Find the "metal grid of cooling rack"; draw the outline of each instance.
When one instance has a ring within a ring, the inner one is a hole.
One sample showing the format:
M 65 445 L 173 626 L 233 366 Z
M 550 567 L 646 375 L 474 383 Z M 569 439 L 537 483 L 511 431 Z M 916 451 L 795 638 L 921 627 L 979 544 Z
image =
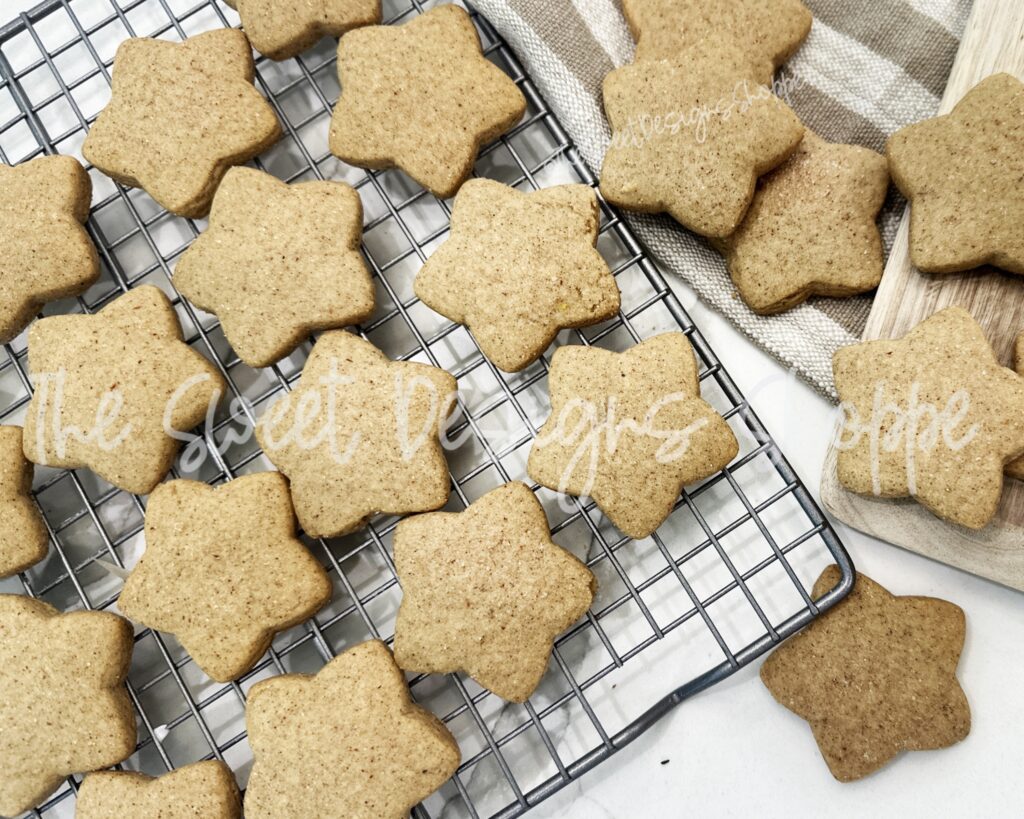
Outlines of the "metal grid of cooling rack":
M 662 278 L 613 209 L 602 202 L 600 249 L 612 267 L 624 297 L 621 315 L 597 327 L 563 333 L 557 343 L 595 344 L 619 351 L 658 331 L 683 330 L 700 357 L 702 394 L 728 419 L 741 443 L 741 454 L 728 469 L 683 494 L 672 516 L 651 539 L 635 542 L 621 537 L 591 504 L 579 500 L 566 512 L 548 491 L 537 488 L 559 542 L 588 563 L 601 583 L 591 612 L 558 641 L 547 676 L 526 705 L 507 705 L 461 676 L 419 676 L 409 681 L 416 700 L 441 716 L 460 742 L 464 760 L 456 776 L 414 812 L 415 817 L 513 817 L 521 814 L 631 741 L 682 700 L 733 673 L 839 600 L 852 587 L 852 565 L 836 535 Z M 257 86 L 269 97 L 285 127 L 285 139 L 256 164 L 287 181 L 321 178 L 343 179 L 358 188 L 365 207 L 364 251 L 377 287 L 378 310 L 358 331 L 394 358 L 429 362 L 450 370 L 459 381 L 458 431 L 468 432 L 466 443 L 449 455 L 455 510 L 508 479 L 525 479 L 525 457 L 547 410 L 547 356 L 520 374 L 503 374 L 482 357 L 467 332 L 419 304 L 410 290 L 414 272 L 446 235 L 450 209 L 395 171 L 369 173 L 340 164 L 325 148 L 330 111 L 338 94 L 333 43 L 326 41 L 296 60 L 257 63 Z M 244 695 L 255 681 L 288 671 L 313 672 L 345 647 L 370 636 L 390 640 L 400 595 L 389 547 L 396 520 L 389 517 L 346 539 L 307 542 L 327 566 L 336 590 L 332 604 L 308 622 L 281 635 L 253 671 L 228 686 L 208 681 L 171 637 L 143 629 L 138 632 L 128 687 L 139 716 L 140 746 L 125 767 L 156 774 L 201 758 L 223 758 L 245 785 L 251 758 L 244 732 Z M 109 98 L 110 67 L 117 44 L 128 36 L 182 37 L 238 21 L 232 10 L 212 0 L 49 0 L 0 30 L 0 160 L 11 165 L 48 152 L 78 155 L 88 125 Z M 104 275 L 84 297 L 50 306 L 46 312 L 95 311 L 138 283 L 156 284 L 172 295 L 189 343 L 216 362 L 238 400 L 210 419 L 193 444 L 176 465 L 173 475 L 215 482 L 270 467 L 248 432 L 255 417 L 298 378 L 310 344 L 273 368 L 254 372 L 236 359 L 214 320 L 178 297 L 170 281 L 175 261 L 204 225 L 168 215 L 139 190 L 123 190 L 91 168 L 95 198 L 88 228 L 99 250 Z M 46 560 L 20 576 L 19 590 L 62 608 L 111 609 L 126 573 L 141 553 L 144 500 L 116 490 L 89 473 L 38 469 L 34 489 L 54 546 Z M 487 56 L 513 76 L 530 102 L 526 117 L 514 130 L 483 151 L 475 172 L 525 189 L 594 179 L 515 58 L 484 20 L 475 15 Z M 23 336 L 7 346 L 0 362 L 0 423 L 19 423 L 31 394 Z M 73 778 L 33 816 L 71 816 L 79 780 Z M 807 593 L 823 566 L 835 562 L 843 569 L 841 584 L 816 602 Z M 385 20 L 400 23 L 432 2 L 384 0 Z

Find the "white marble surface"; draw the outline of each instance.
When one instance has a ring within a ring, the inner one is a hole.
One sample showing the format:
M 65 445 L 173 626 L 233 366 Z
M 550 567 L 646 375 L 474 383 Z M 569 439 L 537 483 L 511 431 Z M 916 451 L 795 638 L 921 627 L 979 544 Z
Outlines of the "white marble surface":
M 686 816 L 800 817 L 826 815 L 845 817 L 1015 816 L 1021 813 L 1021 774 L 1024 755 L 1024 595 L 1014 592 L 839 527 L 857 566 L 896 593 L 936 595 L 958 603 L 967 613 L 968 635 L 959 674 L 972 707 L 973 725 L 969 738 L 950 750 L 905 755 L 863 782 L 842 785 L 833 780 L 817 752 L 806 724 L 774 702 L 757 677 L 757 665 L 687 702 L 645 736 L 533 811 L 530 816 L 593 819 L 640 817 L 655 819 Z M 694 299 L 686 287 L 676 282 L 678 295 L 805 482 L 816 491 L 830 428 L 830 405 Z M 6 0 L 0 15 L 5 20 L 36 4 L 36 0 Z M 670 661 L 658 670 L 665 681 L 674 679 Z

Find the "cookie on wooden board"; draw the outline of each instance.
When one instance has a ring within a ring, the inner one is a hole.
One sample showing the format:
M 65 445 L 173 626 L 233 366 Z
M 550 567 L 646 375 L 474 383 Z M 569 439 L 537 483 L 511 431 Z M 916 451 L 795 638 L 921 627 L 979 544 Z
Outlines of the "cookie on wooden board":
M 748 58 L 753 76 L 759 83 L 770 84 L 775 70 L 788 60 L 808 35 L 812 24 L 812 13 L 800 0 L 622 0 L 623 13 L 637 42 L 636 60 L 671 59 L 686 49 L 715 40 L 740 48 Z
M 371 343 L 345 331 L 331 331 L 322 335 L 314 346 L 295 389 L 275 402 L 257 422 L 256 436 L 267 458 L 290 479 L 292 497 L 301 527 L 310 537 L 334 537 L 361 528 L 375 514 L 404 514 L 438 509 L 448 501 L 450 478 L 439 437 L 455 398 L 457 386 L 454 377 L 437 367 L 405 361 L 391 361 Z
M 4 249 L 0 256 L 0 345 L 11 341 L 28 325 L 46 302 L 83 293 L 100 277 L 96 250 L 83 225 L 88 217 L 92 191 L 91 179 L 78 161 L 68 156 L 43 156 L 15 166 L 0 165 L 0 240 Z
M 595 347 L 569 346 L 558 348 L 552 360 L 549 376 L 551 414 L 539 432 L 528 459 L 528 475 L 543 486 L 566 494 L 591 497 L 619 531 L 635 539 L 649 536 L 669 516 L 684 486 L 697 482 L 723 469 L 738 453 L 738 442 L 727 422 L 700 396 L 697 361 L 690 343 L 682 333 L 672 332 L 653 337 L 620 354 Z
M 225 390 L 224 380 L 212 363 L 183 342 L 181 327 L 171 302 L 156 286 L 139 286 L 114 300 L 97 314 L 52 316 L 36 322 L 29 331 L 28 360 L 35 390 L 25 418 L 24 453 L 33 463 L 69 469 L 87 467 L 114 486 L 136 494 L 148 494 L 166 476 L 182 443 L 168 432 L 190 430 L 202 422 L 212 404 Z
M 838 297 L 849 296 L 875 289 L 883 273 L 883 246 L 875 219 L 885 200 L 889 179 L 887 161 L 882 155 L 861 146 L 828 143 L 808 130 L 795 153 L 788 161 L 759 180 L 751 206 L 735 232 L 713 243 L 725 257 L 732 280 L 745 303 L 758 314 L 772 314 L 795 307 L 812 295 Z
M 1014 366 L 1016 371 L 1020 376 L 1024 377 L 1024 331 L 1017 338 L 1014 353 Z M 1024 457 L 1021 457 L 1008 464 L 1005 471 L 1007 475 L 1018 480 L 1024 480 Z
M 525 97 L 508 75 L 483 56 L 478 35 L 470 17 L 461 7 L 444 3 L 400 26 L 369 26 L 349 32 L 339 40 L 338 69 L 342 92 L 334 111 L 329 138 L 330 152 L 352 165 L 374 169 L 399 167 L 419 184 L 441 198 L 452 197 L 470 174 L 480 148 L 518 123 L 526 108 Z
M 0 579 L 25 570 L 45 557 L 48 550 L 48 532 L 39 510 L 31 496 L 33 473 L 32 465 L 25 457 L 23 451 L 22 428 L 14 426 L 0 426 L 0 534 Z
M 649 60 L 628 65 L 608 73 L 603 84 L 604 106 L 613 134 L 601 168 L 600 189 L 607 200 L 623 208 L 648 213 L 667 213 L 693 232 L 710 237 L 723 237 L 735 231 L 752 200 L 757 177 L 782 164 L 797 149 L 805 130 L 794 112 L 768 89 L 757 85 L 751 76 L 744 54 L 734 47 L 703 45 L 681 53 L 672 60 Z
M 81 150 L 88 161 L 121 184 L 144 189 L 159 204 L 176 215 L 196 218 L 207 214 L 215 191 L 228 167 L 245 163 L 274 144 L 281 137 L 281 126 L 271 106 L 254 87 L 254 64 L 248 38 L 241 32 L 230 28 L 201 33 L 181 43 L 145 38 L 131 38 L 119 45 L 113 66 L 111 100 L 91 127 Z
M 1024 276 L 1024 193 L 1024 82 L 1010 74 L 1002 73 L 987 77 L 966 94 L 949 114 L 905 127 L 890 137 L 886 149 L 894 182 L 910 201 L 910 251 L 913 264 L 926 273 L 948 273 L 967 270 L 983 265 L 993 265 Z
M 127 579 L 117 604 L 124 615 L 148 627 L 173 634 L 207 675 L 219 683 L 234 680 L 249 670 L 268 649 L 275 634 L 307 620 L 331 599 L 332 585 L 323 568 L 296 536 L 295 519 L 286 479 L 277 472 L 248 474 L 217 487 L 194 481 L 178 480 L 159 485 L 149 498 L 145 518 L 146 551 Z
M 362 233 L 362 207 L 358 192 L 343 182 L 313 181 L 287 185 L 268 174 L 249 168 L 229 169 L 214 198 L 208 229 L 189 247 L 174 269 L 174 284 L 179 291 L 200 308 L 217 315 L 227 339 L 242 360 L 254 367 L 266 367 L 286 356 L 314 332 L 358 323 L 370 317 L 374 308 L 374 287 L 359 249 Z
M 547 669 L 554 639 L 587 612 L 596 590 L 596 579 L 585 565 L 552 541 L 545 511 L 525 483 L 510 482 L 489 492 L 459 513 L 437 512 L 406 518 L 397 525 L 394 541 L 395 562 L 403 596 L 395 627 L 394 658 L 404 670 L 429 673 L 446 673 L 463 670 L 484 687 L 506 700 L 523 703 L 533 693 Z
M 371 641 L 355 646 L 331 661 L 314 676 L 291 674 L 256 683 L 248 697 L 246 713 L 248 736 L 255 759 L 244 802 L 246 819 L 405 819 L 415 805 L 439 788 L 458 768 L 461 756 L 455 739 L 438 719 L 412 702 L 403 675 L 383 642 Z
M 428 306 L 456 322 L 467 325 L 484 354 L 503 371 L 519 371 L 538 358 L 563 328 L 591 326 L 614 316 L 619 310 L 620 296 L 613 274 L 596 248 L 600 213 L 595 192 L 587 185 L 565 185 L 524 193 L 492 180 L 474 179 L 465 183 L 454 200 L 450 237 L 427 261 L 413 282 L 416 294 Z
M 74 819 L 210 819 L 241 819 L 241 798 L 232 772 L 222 761 L 208 760 L 181 767 L 156 778 L 137 772 L 103 771 L 86 776 L 77 795 Z
M 79 611 L 63 614 L 44 602 L 19 595 L 0 595 L 0 738 L 0 815 L 15 816 L 39 804 L 57 789 L 66 776 L 109 767 L 126 759 L 136 749 L 136 719 L 124 682 L 128 672 L 133 645 L 133 631 L 127 620 L 107 612 Z
M 271 59 L 280 61 L 295 56 L 313 45 L 324 36 L 338 37 L 351 29 L 381 22 L 381 0 L 267 0 L 223 0 L 227 5 L 237 10 L 244 30 L 255 49 Z
M 833 370 L 844 416 L 836 437 L 838 479 L 849 491 L 886 498 L 912 497 L 942 519 L 973 529 L 984 528 L 996 514 L 1002 494 L 1004 466 L 1024 453 L 1024 378 L 1000 365 L 981 327 L 966 310 L 953 306 L 932 315 L 900 339 L 871 341 L 842 348 L 834 355 Z
M 778 702 L 809 722 L 823 758 L 836 779 L 845 782 L 861 779 L 880 768 L 901 752 L 945 748 L 966 737 L 972 724 L 969 706 L 955 674 L 967 631 L 964 613 L 958 606 L 937 598 L 894 595 L 861 573 L 850 595 L 774 651 L 761 666 L 761 679 Z M 815 600 L 837 584 L 840 574 L 837 566 L 826 567 L 811 595 Z

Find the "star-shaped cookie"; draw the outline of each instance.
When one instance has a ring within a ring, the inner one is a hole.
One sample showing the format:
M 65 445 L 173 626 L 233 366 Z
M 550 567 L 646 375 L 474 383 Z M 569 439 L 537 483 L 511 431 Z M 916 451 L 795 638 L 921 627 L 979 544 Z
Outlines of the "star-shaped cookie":
M 965 309 L 948 307 L 918 325 L 902 339 L 872 341 L 843 348 L 834 355 L 833 370 L 844 416 L 836 439 L 839 481 L 850 491 L 882 497 L 912 497 L 941 518 L 976 530 L 986 526 L 997 511 L 1002 492 L 1004 466 L 1024 453 L 1024 378 L 1000 365 L 981 327 Z
M 1020 376 L 1024 377 L 1024 331 L 1017 338 L 1015 346 L 1014 359 L 1015 370 Z M 1005 470 L 1007 475 L 1016 479 L 1024 481 L 1024 457 L 1016 459 L 1010 463 Z
M 109 483 L 134 494 L 148 494 L 167 474 L 180 447 L 181 433 L 201 424 L 212 404 L 226 391 L 223 378 L 209 361 L 185 344 L 175 310 L 161 289 L 146 285 L 128 291 L 95 315 L 64 315 L 45 318 L 35 323 L 29 332 L 28 357 L 35 390 L 25 418 L 24 451 L 27 458 L 37 464 L 70 469 L 88 467 Z
M 952 273 L 990 264 L 1024 276 L 1024 181 L 1024 83 L 1007 73 L 989 76 L 968 92 L 949 114 L 903 128 L 891 137 L 886 148 L 893 180 L 911 203 L 910 250 L 913 263 L 927 273 Z
M 41 803 L 68 775 L 109 767 L 126 759 L 136 748 L 136 722 L 130 699 L 123 683 L 128 672 L 133 645 L 133 629 L 124 618 L 105 612 L 75 612 L 63 615 L 47 603 L 19 595 L 0 595 L 0 806 L 0 815 L 15 816 Z
M 620 354 L 594 347 L 569 346 L 559 348 L 553 357 L 549 376 L 551 414 L 538 434 L 528 459 L 528 474 L 541 485 L 570 495 L 590 496 L 614 525 L 631 538 L 646 538 L 670 515 L 682 488 L 722 470 L 737 454 L 739 445 L 727 422 L 701 398 L 697 362 L 691 344 L 681 332 L 660 334 Z
M 350 164 L 375 169 L 398 167 L 441 199 L 453 196 L 470 173 L 480 148 L 512 127 L 524 115 L 526 100 L 509 76 L 482 55 L 479 37 L 468 13 L 453 4 L 443 4 L 400 26 L 370 26 L 344 34 L 339 44 L 338 69 L 342 92 L 334 112 L 329 137 L 330 151 Z
M 88 217 L 92 190 L 91 179 L 76 159 L 64 156 L 45 156 L 13 167 L 0 164 L 0 240 L 4 249 L 0 256 L 0 345 L 11 341 L 27 326 L 46 302 L 84 293 L 99 277 L 98 257 L 94 245 L 82 225 Z
M 464 670 L 482 686 L 504 699 L 522 703 L 533 693 L 546 670 L 554 639 L 588 610 L 596 589 L 596 579 L 585 565 L 552 541 L 545 512 L 527 485 L 513 481 L 489 492 L 460 513 L 437 512 L 406 518 L 398 524 L 394 540 L 395 563 L 404 594 L 395 625 L 395 658 L 401 668 L 414 672 L 445 673 Z
M 616 315 L 621 300 L 617 284 L 601 254 L 595 248 L 600 223 L 596 193 L 587 185 L 563 185 L 526 194 L 492 180 L 474 179 L 464 184 L 455 199 L 450 237 L 427 261 L 413 283 L 418 297 L 428 306 L 456 322 L 467 324 L 484 354 L 504 371 L 520 371 L 542 354 L 562 328 L 591 326 Z
M 860 146 L 829 143 L 807 131 L 795 154 L 787 162 L 759 180 L 754 199 L 736 232 L 714 243 L 724 255 L 734 284 L 746 304 L 758 314 L 776 313 L 794 307 L 812 295 L 850 296 L 876 288 L 883 273 L 883 247 L 875 219 L 884 202 L 889 180 L 886 158 Z
M 783 163 L 797 148 L 805 130 L 796 116 L 776 95 L 754 83 L 742 52 L 731 47 L 702 44 L 679 54 L 675 59 L 637 62 L 612 71 L 603 82 L 604 105 L 613 133 L 601 170 L 600 189 L 608 201 L 627 209 L 650 213 L 666 212 L 692 231 L 710 237 L 725 237 L 738 227 L 753 197 L 756 178 Z
M 314 181 L 288 185 L 267 174 L 250 168 L 233 168 L 227 173 L 214 198 L 209 227 L 178 261 L 173 280 L 178 290 L 201 309 L 217 314 L 226 338 L 242 360 L 254 368 L 268 366 L 290 353 L 314 331 L 346 326 L 368 319 L 374 308 L 374 287 L 359 250 L 362 231 L 362 208 L 358 193 L 343 182 Z
M 369 342 L 345 331 L 332 331 L 322 335 L 313 348 L 296 389 L 276 402 L 258 421 L 255 435 L 269 460 L 290 479 L 292 496 L 301 527 L 311 537 L 334 537 L 363 527 L 374 514 L 401 514 L 435 510 L 447 502 L 451 482 L 438 437 L 455 399 L 457 381 L 444 370 L 424 364 L 390 360 Z
M 159 485 L 148 501 L 145 518 L 146 551 L 126 581 L 117 604 L 124 615 L 148 627 L 173 634 L 207 675 L 221 683 L 241 677 L 267 651 L 275 634 L 305 621 L 330 600 L 332 588 L 324 569 L 295 535 L 295 519 L 286 479 L 276 471 L 246 475 L 216 488 L 196 481 L 178 480 Z
M 248 40 L 243 33 L 232 28 L 202 33 L 181 43 L 145 38 L 131 38 L 120 44 L 114 60 L 111 100 L 93 124 L 82 147 L 83 154 L 92 164 L 125 186 L 143 187 L 162 207 L 178 215 L 195 218 L 208 214 L 215 190 L 229 166 L 245 163 L 275 143 L 281 137 L 281 127 L 271 106 L 254 87 L 254 65 Z
M 0 579 L 25 570 L 45 557 L 48 549 L 48 533 L 39 510 L 31 498 L 33 470 L 23 453 L 22 428 L 13 426 L 0 426 L 0 520 L 4 521 L 0 529 Z
M 256 683 L 249 694 L 246 711 L 248 737 L 255 758 L 244 804 L 246 819 L 405 819 L 414 806 L 441 786 L 457 769 L 461 759 L 456 741 L 438 719 L 412 702 L 403 675 L 383 642 L 373 641 L 355 646 L 334 659 L 314 676 L 291 674 Z
M 770 85 L 775 70 L 792 55 L 808 35 L 812 24 L 812 13 L 800 0 L 622 0 L 623 11 L 632 32 L 637 41 L 636 60 L 674 59 L 680 52 L 694 46 L 717 40 L 739 48 L 746 54 L 756 82 Z
M 280 61 L 296 55 L 312 46 L 324 36 L 337 37 L 354 28 L 379 23 L 381 18 L 381 0 L 293 0 L 289 3 L 278 0 L 225 0 L 226 4 L 238 11 L 243 27 L 254 48 L 271 59 Z
M 188 765 L 156 778 L 137 772 L 97 772 L 86 776 L 78 793 L 75 806 L 75 819 L 116 819 L 134 817 L 156 819 L 241 819 L 241 800 L 232 771 L 221 761 L 209 760 Z
M 861 573 L 850 595 L 772 653 L 761 667 L 761 679 L 778 702 L 808 721 L 824 759 L 835 778 L 844 782 L 855 781 L 877 770 L 902 751 L 944 748 L 961 740 L 969 733 L 971 721 L 969 706 L 955 675 L 965 636 L 965 616 L 957 605 L 931 597 L 895 596 Z M 816 599 L 835 586 L 841 573 L 833 565 L 824 571 L 811 594 Z

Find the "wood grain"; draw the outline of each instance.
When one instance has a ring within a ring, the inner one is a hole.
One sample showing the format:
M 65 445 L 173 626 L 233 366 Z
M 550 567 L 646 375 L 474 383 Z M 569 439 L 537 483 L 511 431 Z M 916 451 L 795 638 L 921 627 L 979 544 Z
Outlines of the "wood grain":
M 821 489 L 822 502 L 834 517 L 868 534 L 1017 589 L 1024 590 L 1024 482 L 1007 479 L 1003 499 L 996 520 L 979 533 L 940 520 L 910 499 L 897 501 L 855 495 L 844 490 L 836 478 L 836 453 L 833 447 L 826 458 Z M 954 304 L 968 309 L 981 324 L 1002 361 L 1011 367 L 1013 341 L 1024 326 L 1024 278 L 988 268 L 961 274 L 924 275 L 910 263 L 908 244 L 909 210 L 904 214 L 863 336 L 864 340 L 899 337 L 936 311 Z M 979 80 L 1002 70 L 1024 79 L 1024 3 L 1019 0 L 976 0 L 938 112 L 947 113 Z

